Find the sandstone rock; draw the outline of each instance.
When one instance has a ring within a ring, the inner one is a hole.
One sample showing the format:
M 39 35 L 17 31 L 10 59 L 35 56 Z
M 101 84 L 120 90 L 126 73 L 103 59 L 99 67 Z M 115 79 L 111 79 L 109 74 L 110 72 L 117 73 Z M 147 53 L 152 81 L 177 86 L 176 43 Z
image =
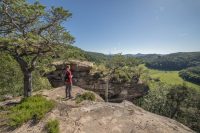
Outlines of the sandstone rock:
M 93 66 L 93 63 L 85 61 L 73 60 L 69 60 L 71 61 L 58 61 L 51 64 L 54 65 L 58 70 L 62 70 L 65 69 L 66 65 L 70 65 L 72 70 L 75 71 L 79 72 L 83 72 L 90 71 Z
M 136 106 L 130 102 L 124 101 L 121 103 L 111 103 L 99 102 L 85 101 L 80 104 L 77 104 L 72 100 L 63 101 L 58 97 L 63 96 L 64 90 L 63 88 L 55 88 L 57 89 L 43 91 L 42 94 L 46 96 L 47 98 L 56 100 L 57 104 L 56 108 L 47 114 L 45 118 L 35 125 L 31 124 L 31 122 L 26 123 L 19 128 L 18 128 L 13 131 L 8 131 L 11 133 L 38 133 L 45 132 L 45 126 L 47 122 L 51 119 L 57 119 L 59 122 L 60 132 L 63 133 L 193 133 L 195 132 L 182 124 L 177 122 L 174 120 L 161 116 L 146 111 L 141 108 Z M 73 96 L 83 90 L 78 88 L 74 88 L 73 92 Z M 1 133 L 7 133 L 6 131 Z
M 73 84 L 87 90 L 93 91 L 100 95 L 100 96 L 104 98 L 105 94 L 105 90 L 107 87 L 107 81 L 104 79 L 97 77 L 94 73 L 90 73 L 91 70 L 93 66 L 93 64 L 89 62 L 84 62 L 74 60 L 67 62 L 54 62 L 53 64 L 56 68 L 56 70 L 46 75 L 53 87 L 59 87 L 64 85 L 63 76 L 64 78 L 64 69 L 66 65 L 66 64 L 70 65 L 72 69 L 73 79 Z M 115 82 L 111 80 L 110 82 L 109 80 L 109 88 L 108 93 L 109 101 L 116 102 L 120 102 L 125 99 L 130 101 L 135 98 L 138 97 L 145 95 L 148 91 L 148 86 L 147 86 L 140 82 L 141 83 L 129 82 L 130 83 L 122 82 Z M 126 91 L 126 95 L 124 92 L 122 91 Z
M 13 96 L 8 94 L 6 95 L 5 95 L 1 98 L 4 100 L 9 100 L 13 99 Z

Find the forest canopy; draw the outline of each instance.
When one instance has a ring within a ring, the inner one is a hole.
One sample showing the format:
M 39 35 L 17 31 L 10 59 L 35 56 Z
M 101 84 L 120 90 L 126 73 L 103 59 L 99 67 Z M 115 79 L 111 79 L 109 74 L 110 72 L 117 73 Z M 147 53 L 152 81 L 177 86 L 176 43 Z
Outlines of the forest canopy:
M 145 61 L 147 67 L 155 69 L 164 70 L 181 70 L 189 67 L 196 66 L 200 65 L 200 52 L 179 52 L 181 53 L 176 53 L 165 55 L 156 55 L 140 57 Z

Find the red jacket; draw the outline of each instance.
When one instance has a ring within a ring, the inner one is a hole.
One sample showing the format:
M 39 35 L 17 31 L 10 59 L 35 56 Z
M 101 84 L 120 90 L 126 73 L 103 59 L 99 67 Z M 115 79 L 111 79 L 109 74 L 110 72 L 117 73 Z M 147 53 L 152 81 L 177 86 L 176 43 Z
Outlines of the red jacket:
M 66 82 L 69 83 L 73 84 L 72 83 L 72 74 L 70 70 L 66 70 L 66 74 L 67 78 Z

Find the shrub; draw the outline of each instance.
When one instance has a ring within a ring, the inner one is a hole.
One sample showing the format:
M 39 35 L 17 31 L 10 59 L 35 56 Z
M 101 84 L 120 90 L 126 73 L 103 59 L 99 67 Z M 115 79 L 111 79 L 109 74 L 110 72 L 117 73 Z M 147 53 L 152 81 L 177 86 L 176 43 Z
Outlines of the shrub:
M 22 94 L 23 82 L 23 75 L 20 69 L 20 67 L 17 63 L 17 62 L 13 60 L 13 58 L 9 55 L 5 53 L 1 52 L 0 53 L 0 86 L 0 100 L 4 100 L 4 95 L 8 94 L 12 94 L 13 96 L 17 96 L 21 94 Z
M 160 81 L 160 77 L 155 77 L 157 78 L 153 78 L 153 79 L 155 82 L 159 82 Z
M 169 86 L 161 83 L 161 84 L 153 86 L 155 87 L 149 91 L 148 95 L 145 96 L 135 100 L 134 103 L 139 106 L 151 112 L 168 117 L 175 119 L 177 121 L 182 123 L 192 129 L 200 133 L 200 93 L 197 91 L 184 85 L 177 85 Z
M 57 120 L 50 120 L 47 124 L 46 126 L 47 130 L 48 133 L 59 133 L 59 121 Z
M 76 98 L 76 103 L 80 103 L 85 100 L 95 101 L 95 99 L 96 99 L 94 94 L 91 92 L 86 92 L 81 95 L 78 95 Z
M 3 100 L 5 95 L 18 96 L 23 94 L 23 75 L 20 68 L 19 64 L 9 55 L 4 52 L 0 52 L 0 74 L 0 101 Z M 46 57 L 44 58 L 46 59 L 42 61 L 38 62 L 37 70 L 33 72 L 33 83 L 32 81 L 33 87 L 33 91 L 35 91 L 43 89 L 47 89 L 51 88 L 51 86 L 47 78 L 42 76 L 43 73 L 40 73 L 40 71 L 48 72 L 52 70 L 52 68 L 51 67 L 47 67 L 48 61 L 45 61 L 46 60 L 48 60 L 49 56 L 47 59 Z
M 101 78 L 101 73 L 100 72 L 96 72 L 95 74 L 94 72 L 93 78 L 97 80 L 97 79 Z
M 48 100 L 40 95 L 34 95 L 36 96 L 29 97 L 22 100 L 21 103 L 15 106 L 10 108 L 10 113 L 8 115 L 9 121 L 8 125 L 15 128 L 21 125 L 29 120 L 33 119 L 35 122 L 43 118 L 47 112 L 54 108 L 55 102 L 51 100 Z

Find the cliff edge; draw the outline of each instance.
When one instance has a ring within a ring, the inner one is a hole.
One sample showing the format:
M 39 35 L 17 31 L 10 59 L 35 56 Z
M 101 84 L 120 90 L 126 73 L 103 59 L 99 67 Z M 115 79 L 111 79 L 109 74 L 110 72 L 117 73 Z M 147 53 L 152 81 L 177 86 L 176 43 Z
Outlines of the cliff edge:
M 124 101 L 121 103 L 107 103 L 102 100 L 97 94 L 96 97 L 97 97 L 96 101 L 84 101 L 77 105 L 74 99 L 70 100 L 63 99 L 65 94 L 64 87 L 60 87 L 52 90 L 46 90 L 38 92 L 47 98 L 55 100 L 57 102 L 57 106 L 50 112 L 40 122 L 34 125 L 31 121 L 24 124 L 20 127 L 14 130 L 8 132 L 15 133 L 35 133 L 46 132 L 45 127 L 46 123 L 51 119 L 57 119 L 59 122 L 60 133 L 64 133 L 190 133 L 195 132 L 190 129 L 182 124 L 171 119 L 148 112 L 139 107 L 136 106 L 130 102 Z M 78 87 L 73 87 L 73 94 L 74 98 L 77 94 L 80 94 L 86 91 Z

